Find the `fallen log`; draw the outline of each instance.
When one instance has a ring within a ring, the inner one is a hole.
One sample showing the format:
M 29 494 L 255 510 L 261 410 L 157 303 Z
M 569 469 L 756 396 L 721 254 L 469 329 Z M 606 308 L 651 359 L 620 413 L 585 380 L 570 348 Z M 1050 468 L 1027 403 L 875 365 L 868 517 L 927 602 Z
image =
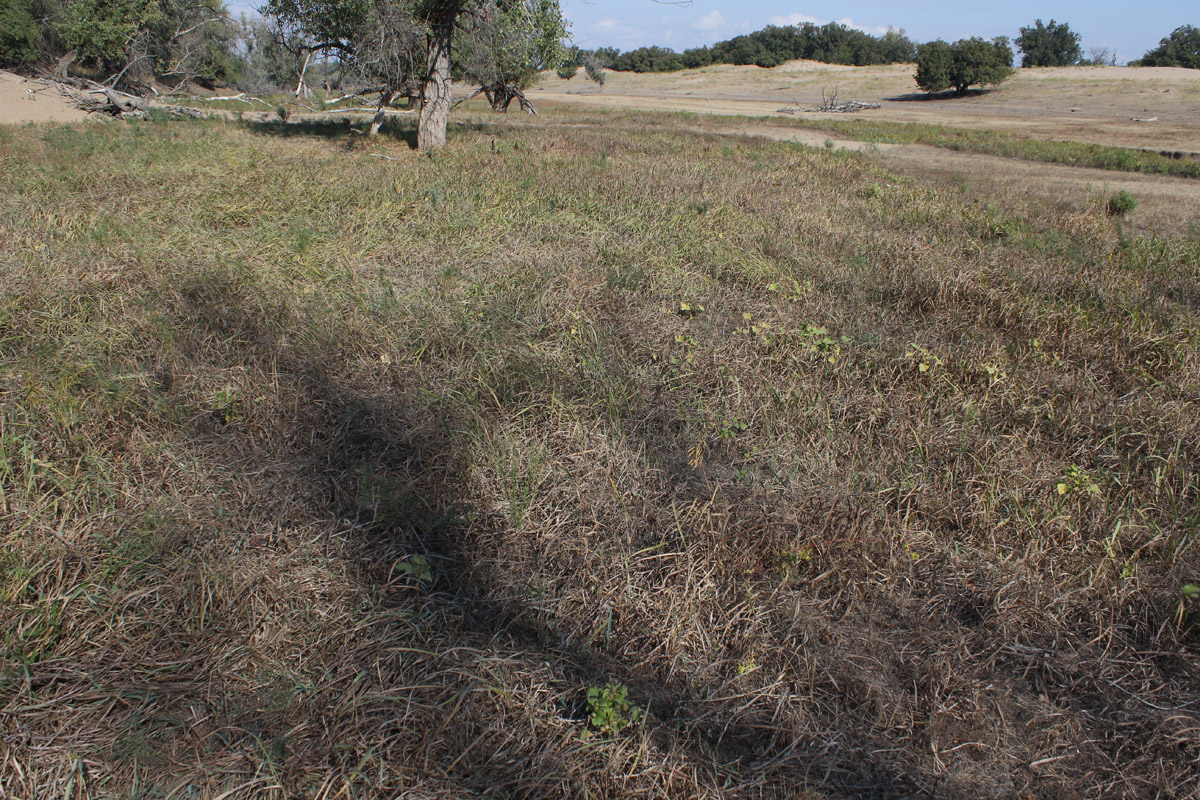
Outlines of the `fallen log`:
M 188 117 L 198 119 L 207 119 L 214 115 L 210 112 L 185 106 L 167 105 L 155 106 L 155 108 L 161 108 L 173 116 L 180 117 Z
M 778 109 L 778 113 L 782 113 L 792 115 L 798 113 L 855 113 L 860 111 L 882 108 L 879 102 L 872 103 L 855 100 L 843 101 L 839 99 L 839 93 L 836 88 L 828 97 L 826 91 L 822 90 L 822 103 L 818 106 L 803 106 L 797 101 L 793 100 L 782 108 Z

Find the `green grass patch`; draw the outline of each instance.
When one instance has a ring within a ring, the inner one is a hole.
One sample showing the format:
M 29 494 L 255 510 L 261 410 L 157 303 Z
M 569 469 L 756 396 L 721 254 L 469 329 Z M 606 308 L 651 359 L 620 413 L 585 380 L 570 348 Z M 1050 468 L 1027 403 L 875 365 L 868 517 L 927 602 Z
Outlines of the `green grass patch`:
M 1070 141 L 1055 141 L 1025 137 L 1003 131 L 968 129 L 922 123 L 904 123 L 861 119 L 843 120 L 821 119 L 817 120 L 796 120 L 794 124 L 809 128 L 836 133 L 847 138 L 876 143 L 921 144 L 953 150 L 1028 160 L 1110 170 L 1191 178 L 1200 178 L 1200 158 L 1174 158 L 1158 152 Z

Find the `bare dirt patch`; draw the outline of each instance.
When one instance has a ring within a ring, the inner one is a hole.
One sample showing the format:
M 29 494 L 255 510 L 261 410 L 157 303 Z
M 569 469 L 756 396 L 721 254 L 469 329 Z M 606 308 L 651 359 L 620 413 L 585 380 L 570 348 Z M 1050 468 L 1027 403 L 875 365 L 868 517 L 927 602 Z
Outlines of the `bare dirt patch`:
M 75 122 L 87 119 L 89 115 L 78 108 L 51 85 L 26 79 L 10 72 L 0 71 L 0 123 L 11 124 L 53 122 Z

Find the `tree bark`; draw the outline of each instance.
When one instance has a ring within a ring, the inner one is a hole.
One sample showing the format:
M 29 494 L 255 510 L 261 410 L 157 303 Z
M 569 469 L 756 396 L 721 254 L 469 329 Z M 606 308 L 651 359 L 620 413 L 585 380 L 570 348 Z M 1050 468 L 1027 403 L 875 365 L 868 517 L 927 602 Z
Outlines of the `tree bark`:
M 501 113 L 506 113 L 515 95 L 509 91 L 507 86 L 502 85 L 485 92 L 488 98 L 494 112 Z
M 311 58 L 313 50 L 309 50 L 306 54 L 305 60 L 300 71 L 298 82 L 294 93 L 296 98 L 300 98 L 303 93 L 307 98 L 307 87 L 305 83 L 306 74 Z
M 427 67 L 427 76 L 422 84 L 418 134 L 418 150 L 425 151 L 442 147 L 446 144 L 446 132 L 452 100 L 451 59 L 451 43 L 456 20 L 461 8 L 461 0 L 445 0 L 439 4 L 432 22 L 432 28 Z
M 378 132 L 386 118 L 386 110 L 393 98 L 393 92 L 389 90 L 385 90 L 379 101 L 378 110 L 373 120 L 369 130 L 369 136 L 374 137 Z

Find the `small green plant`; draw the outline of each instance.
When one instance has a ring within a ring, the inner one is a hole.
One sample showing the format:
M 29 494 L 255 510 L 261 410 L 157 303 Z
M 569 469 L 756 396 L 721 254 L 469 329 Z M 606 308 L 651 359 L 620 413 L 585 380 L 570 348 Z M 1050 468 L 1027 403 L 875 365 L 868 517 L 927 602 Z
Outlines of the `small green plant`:
M 696 352 L 699 347 L 699 342 L 693 337 L 687 334 L 676 334 L 674 338 L 675 343 L 682 346 L 683 351 L 682 355 L 670 356 L 669 363 L 675 366 L 681 366 L 685 364 L 694 364 Z
M 1007 377 L 1006 371 L 997 364 L 985 363 L 983 366 L 983 370 L 987 376 L 989 387 L 1004 381 Z
M 830 363 L 835 363 L 840 354 L 841 344 L 851 342 L 850 338 L 845 336 L 836 339 L 829 335 L 827 328 L 806 323 L 799 332 L 800 341 L 803 348 L 809 352 L 820 355 Z
M 769 344 L 770 340 L 767 334 L 771 327 L 767 324 L 762 322 L 755 323 L 753 320 L 753 314 L 749 312 L 743 312 L 742 317 L 745 325 L 737 329 L 737 332 L 746 335 L 757 337 L 765 344 Z
M 1107 203 L 1107 211 L 1108 215 L 1118 217 L 1123 216 L 1134 210 L 1138 205 L 1138 200 L 1126 190 L 1122 190 L 1110 196 Z
M 909 344 L 910 350 L 904 355 L 911 363 L 915 364 L 920 373 L 928 373 L 934 368 L 942 365 L 943 361 L 928 349 L 914 342 Z
M 286 104 L 281 104 L 276 109 L 276 113 L 281 121 L 285 123 L 288 121 L 290 114 L 290 110 Z
M 1097 496 L 1101 494 L 1101 489 L 1088 472 L 1076 465 L 1072 465 L 1068 470 L 1067 474 L 1056 486 L 1057 493 L 1062 496 L 1074 495 Z
M 785 579 L 790 581 L 800 575 L 802 566 L 811 563 L 814 553 L 813 549 L 805 544 L 794 549 L 784 548 L 780 554 L 780 569 Z
M 241 394 L 237 389 L 231 386 L 226 386 L 214 394 L 210 404 L 214 418 L 224 424 L 229 424 L 238 418 L 242 403 Z
M 831 150 L 835 148 L 835 141 L 831 138 L 826 138 L 824 144 L 825 148 Z
M 428 558 L 422 555 L 417 555 L 398 562 L 395 566 L 395 571 L 402 575 L 406 576 L 411 580 L 421 584 L 430 584 L 433 579 L 433 571 Z
M 1178 626 L 1182 628 L 1191 625 L 1200 614 L 1200 584 L 1194 583 L 1188 583 L 1181 587 L 1176 613 L 1176 621 Z
M 726 421 L 718 428 L 718 437 L 725 439 L 733 439 L 748 429 L 748 424 L 737 419 L 732 421 Z
M 781 295 L 790 301 L 795 301 L 802 300 L 813 291 L 814 285 L 812 279 L 808 279 L 802 284 L 794 279 L 788 279 L 786 284 L 775 282 L 768 284 L 767 291 Z
M 592 687 L 588 689 L 587 697 L 589 721 L 592 727 L 604 735 L 615 736 L 629 726 L 637 723 L 643 712 L 628 699 L 628 688 L 613 681 L 603 687 Z

